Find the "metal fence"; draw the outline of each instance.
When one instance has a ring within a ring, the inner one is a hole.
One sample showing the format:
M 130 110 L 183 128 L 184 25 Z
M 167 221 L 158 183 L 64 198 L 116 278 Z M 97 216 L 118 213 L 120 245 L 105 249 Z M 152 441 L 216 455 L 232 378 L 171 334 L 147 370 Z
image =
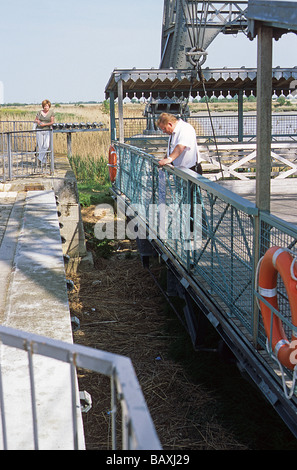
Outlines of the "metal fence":
M 255 230 L 256 218 L 261 217 L 260 241 L 261 252 L 270 246 L 279 245 L 294 250 L 297 240 L 297 229 L 281 220 L 269 215 L 261 215 L 254 204 L 203 177 L 199 177 L 190 170 L 182 170 L 167 166 L 159 169 L 157 159 L 134 147 L 124 144 L 114 143 L 118 159 L 117 172 L 114 190 L 125 197 L 128 205 L 136 211 L 137 226 L 143 228 L 137 233 L 140 238 L 158 239 L 164 248 L 190 275 L 193 283 L 204 290 L 221 313 L 222 317 L 232 322 L 243 331 L 244 340 L 251 338 L 252 350 L 255 346 L 266 351 L 266 337 L 260 313 L 254 298 L 260 296 L 255 286 L 258 257 Z M 282 298 L 282 310 L 279 314 L 290 330 L 293 326 L 290 321 L 290 310 L 285 290 L 279 287 L 278 293 Z M 275 375 L 267 355 L 267 367 L 270 373 Z M 287 371 L 287 377 L 291 378 L 291 372 Z
M 24 177 L 34 174 L 48 173 L 53 174 L 54 170 L 53 134 L 52 130 L 48 131 L 50 135 L 50 141 L 47 153 L 46 160 L 41 164 L 38 159 L 39 151 L 36 140 L 37 133 L 42 131 L 34 130 L 17 130 L 15 131 L 5 131 L 0 134 L 0 179 L 4 182 L 13 178 Z M 14 123 L 7 123 L 12 127 Z
M 217 294 L 224 303 L 228 315 L 236 316 L 247 323 L 252 309 L 252 284 L 254 239 L 253 218 L 257 213 L 255 206 L 241 198 L 231 199 L 230 193 L 219 186 L 214 186 L 205 178 L 197 180 L 195 173 L 168 167 L 159 169 L 156 159 L 135 148 L 126 145 L 115 144 L 118 156 L 118 168 L 116 186 L 125 196 L 131 205 L 136 209 L 139 216 L 147 222 L 150 228 L 150 237 L 159 237 L 185 268 L 195 276 L 201 277 L 211 290 Z M 197 249 L 189 249 L 193 241 Z M 245 283 L 240 282 L 240 287 L 236 287 L 243 278 L 247 279 Z M 192 201 L 195 211 L 191 214 Z M 192 223 L 194 234 L 190 231 Z
M 239 127 L 242 126 L 242 141 L 253 141 L 256 136 L 256 114 L 243 114 L 242 123 L 239 124 L 239 119 L 237 113 L 231 114 L 217 113 L 219 114 L 212 114 L 211 121 L 209 116 L 205 114 L 196 115 L 192 115 L 186 120 L 194 127 L 197 136 L 200 140 L 211 141 L 214 139 L 214 133 L 218 142 L 224 142 L 228 141 L 237 142 L 239 138 Z M 281 140 L 285 139 L 295 141 L 297 137 L 297 114 L 274 114 L 272 116 L 272 140 Z M 149 132 L 147 129 L 147 120 L 144 116 L 137 118 L 124 118 L 124 136 L 125 140 L 142 136 L 142 138 L 149 136 L 162 137 L 162 133 L 156 129 L 155 132 L 151 130 L 151 124 Z M 119 135 L 118 120 L 116 120 L 116 125 L 117 135 Z
M 81 449 L 79 439 L 78 406 L 79 401 L 76 374 L 77 368 L 94 372 L 110 377 L 111 402 L 110 407 L 112 449 L 119 448 L 137 450 L 161 450 L 160 444 L 131 362 L 129 358 L 110 353 L 64 342 L 0 326 L 1 357 L 3 353 L 3 348 L 16 349 L 22 351 L 27 355 L 28 365 L 25 372 L 29 379 L 31 394 L 31 401 L 27 405 L 32 411 L 32 423 L 22 421 L 22 410 L 18 408 L 18 403 L 11 403 L 10 390 L 5 390 L 5 372 L 0 365 L 0 398 L 1 418 L 0 437 L 2 432 L 3 449 L 14 448 L 15 442 L 11 442 L 7 423 L 12 408 L 17 408 L 18 422 L 12 422 L 14 430 L 17 426 L 22 430 L 26 429 L 26 436 L 31 425 L 33 429 L 32 444 L 35 449 L 40 449 L 40 427 L 51 429 L 52 416 L 48 417 L 48 422 L 40 422 L 38 418 L 42 405 L 36 391 L 39 377 L 34 366 L 37 357 L 51 358 L 55 360 L 69 365 L 69 396 L 68 401 L 72 403 L 72 427 L 73 449 Z M 20 366 L 14 371 L 15 379 L 20 381 Z M 117 441 L 118 429 L 121 429 L 121 443 Z M 52 401 L 60 400 L 58 396 L 53 396 Z M 45 379 L 47 370 L 42 378 Z
M 25 177 L 38 174 L 54 174 L 54 162 L 53 135 L 62 133 L 67 135 L 67 153 L 69 158 L 72 154 L 71 143 L 73 133 L 106 132 L 109 130 L 104 128 L 102 123 L 91 122 L 83 123 L 61 123 L 53 124 L 53 128 L 47 131 L 50 133 L 49 144 L 46 155 L 41 164 L 39 163 L 38 132 L 44 131 L 34 129 L 34 121 L 0 121 L 0 181 L 10 180 L 14 178 Z
M 10 132 L 27 131 L 33 130 L 33 121 L 12 121 L 6 120 L 8 121 L 0 121 L 0 133 Z
M 212 124 L 213 126 L 215 135 L 218 140 L 228 140 L 237 141 L 239 133 L 239 120 L 237 115 L 216 115 L 218 114 L 212 116 L 211 122 L 209 116 L 191 116 L 188 120 L 196 130 L 197 136 L 209 139 L 213 139 Z M 297 136 L 297 114 L 277 114 L 273 113 L 271 119 L 271 128 L 272 139 L 275 140 L 286 138 L 290 140 L 296 140 Z M 252 141 L 256 136 L 257 118 L 256 114 L 244 114 L 242 118 L 242 133 L 243 140 Z

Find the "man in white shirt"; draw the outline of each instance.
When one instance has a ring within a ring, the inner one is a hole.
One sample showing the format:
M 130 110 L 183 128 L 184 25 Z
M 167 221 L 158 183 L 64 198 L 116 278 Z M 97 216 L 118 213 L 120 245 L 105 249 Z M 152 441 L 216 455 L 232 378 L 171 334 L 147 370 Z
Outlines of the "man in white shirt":
M 170 163 L 179 168 L 188 168 L 202 175 L 202 170 L 198 148 L 197 145 L 195 129 L 188 123 L 180 119 L 178 119 L 173 115 L 166 113 L 162 113 L 157 121 L 157 125 L 162 131 L 170 136 L 167 151 L 167 155 L 168 156 L 158 161 L 160 168 Z M 187 219 L 186 223 L 186 227 L 189 227 L 192 235 L 198 242 L 198 247 L 200 247 L 201 241 L 201 214 L 201 204 L 194 204 L 193 195 L 193 188 L 191 184 L 191 198 L 190 219 Z M 193 235 L 195 219 L 199 220 L 199 228 L 196 227 L 195 233 Z M 191 243 L 189 246 L 193 257 L 192 245 Z M 199 207 L 200 211 L 194 209 Z M 190 242 L 194 242 L 193 238 Z
M 159 165 L 163 166 L 170 163 L 177 167 L 188 168 L 202 175 L 202 168 L 199 160 L 200 160 L 196 139 L 196 134 L 194 128 L 188 123 L 180 119 L 178 119 L 173 115 L 166 113 L 162 113 L 157 122 L 157 126 L 166 134 L 170 135 L 167 152 L 167 157 L 159 161 Z

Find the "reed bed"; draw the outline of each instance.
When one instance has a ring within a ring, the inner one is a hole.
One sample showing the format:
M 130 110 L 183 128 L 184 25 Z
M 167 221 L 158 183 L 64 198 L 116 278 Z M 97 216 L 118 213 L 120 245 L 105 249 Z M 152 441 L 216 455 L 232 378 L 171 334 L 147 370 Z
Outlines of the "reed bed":
M 102 122 L 105 128 L 109 129 L 109 107 L 108 102 L 93 104 L 53 104 L 56 122 Z M 78 156 L 82 159 L 91 159 L 95 160 L 103 157 L 107 160 L 108 149 L 110 142 L 110 132 L 108 131 L 97 132 L 77 133 L 72 135 L 72 151 L 73 155 Z M 39 105 L 26 105 L 18 106 L 0 107 L 0 121 L 17 121 L 24 120 L 33 121 L 37 112 L 42 107 Z M 145 105 L 137 103 L 128 103 L 124 105 L 124 117 L 129 118 L 143 117 L 144 113 Z M 210 112 L 237 112 L 237 102 L 235 101 L 221 103 L 217 101 L 209 103 Z M 54 134 L 54 148 L 56 154 L 67 154 L 67 144 L 65 134 Z M 190 110 L 193 115 L 207 112 L 207 104 L 201 103 L 189 103 Z M 247 102 L 244 102 L 244 111 L 249 112 L 256 112 L 256 102 Z M 279 112 L 286 109 L 285 106 L 281 106 L 273 101 L 272 106 L 274 112 Z M 289 111 L 296 111 L 297 105 L 291 104 Z M 143 123 L 141 123 L 137 132 L 142 132 Z
M 99 184 L 105 185 L 109 178 L 108 168 L 106 162 L 105 156 L 101 156 L 97 158 L 90 157 L 86 158 L 82 158 L 76 155 L 69 158 L 70 163 L 75 175 L 78 182 L 93 182 Z
M 109 129 L 110 125 L 109 120 L 109 109 L 108 102 L 94 104 L 53 104 L 56 122 L 102 122 L 105 128 Z M 86 132 L 77 133 L 72 135 L 72 151 L 73 155 L 78 156 L 82 159 L 95 159 L 104 157 L 107 158 L 109 144 L 110 144 L 110 131 L 103 132 Z M 18 106 L 0 107 L 0 121 L 33 121 L 41 105 L 26 105 Z M 124 117 L 131 118 L 144 117 L 145 104 L 130 104 L 128 103 L 124 105 Z M 56 154 L 67 154 L 67 144 L 65 134 L 54 134 L 54 148 Z M 211 110 L 228 110 L 232 111 L 236 110 L 236 103 L 210 103 Z M 206 112 L 207 108 L 205 103 L 192 103 L 190 107 L 192 113 Z M 248 105 L 256 107 L 253 102 Z M 141 124 L 141 132 L 143 124 Z
M 103 104 L 57 105 L 52 104 L 55 114 L 55 121 L 67 123 L 70 122 L 102 122 L 105 128 L 109 129 L 109 116 Z M 77 133 L 72 135 L 72 154 L 78 156 L 83 159 L 101 159 L 104 155 L 107 159 L 107 151 L 110 141 L 110 131 L 101 131 L 99 132 L 85 132 Z M 41 105 L 27 105 L 15 107 L 0 108 L 0 121 L 34 121 L 37 111 L 41 109 Z M 56 154 L 67 154 L 67 143 L 65 134 L 54 134 L 54 149 Z

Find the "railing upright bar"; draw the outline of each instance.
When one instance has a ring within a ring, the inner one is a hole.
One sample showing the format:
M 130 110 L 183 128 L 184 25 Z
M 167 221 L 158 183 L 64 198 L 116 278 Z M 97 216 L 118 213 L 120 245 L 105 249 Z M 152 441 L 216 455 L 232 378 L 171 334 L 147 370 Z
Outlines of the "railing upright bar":
M 44 357 L 49 357 L 70 364 L 70 373 L 72 401 L 72 410 L 74 448 L 79 450 L 79 429 L 78 416 L 79 412 L 78 395 L 78 388 L 76 368 L 81 367 L 110 377 L 113 376 L 113 401 L 112 416 L 115 415 L 115 403 L 118 398 L 118 389 L 122 388 L 119 398 L 121 402 L 124 422 L 123 433 L 124 431 L 123 442 L 127 449 L 131 442 L 130 435 L 137 433 L 137 427 L 145 427 L 146 433 L 141 433 L 140 441 L 136 440 L 132 444 L 144 450 L 148 445 L 150 449 L 162 450 L 160 444 L 151 421 L 149 413 L 144 404 L 139 418 L 139 408 L 134 403 L 145 403 L 136 379 L 132 364 L 126 358 L 102 351 L 94 350 L 78 345 L 65 343 L 33 334 L 0 326 L 0 339 L 2 344 L 25 351 L 29 354 L 31 380 L 32 384 L 31 388 L 33 393 L 32 400 L 35 400 L 32 356 L 33 352 Z M 2 378 L 0 369 L 0 402 L 2 416 L 4 413 Z M 2 421 L 4 447 L 7 448 L 5 417 Z M 38 377 L 35 373 L 35 383 Z M 115 370 L 118 371 L 115 377 Z
M 1 416 L 2 430 L 2 434 L 3 446 L 4 450 L 7 450 L 7 437 L 6 422 L 5 413 L 4 396 L 3 385 L 2 376 L 2 372 L 1 361 L 0 363 L 0 400 Z
M 115 450 L 117 449 L 116 427 L 116 414 L 117 410 L 116 405 L 117 394 L 115 378 L 115 372 L 113 369 L 113 371 L 110 378 L 111 388 L 111 408 L 110 412 L 111 416 L 111 423 L 112 443 L 112 449 Z
M 122 396 L 121 403 L 122 401 L 122 450 L 128 450 L 129 448 L 129 421 L 127 415 L 125 403 Z
M 75 367 L 73 354 L 70 354 L 70 375 L 71 383 L 72 405 L 72 409 L 73 431 L 73 435 L 74 449 L 77 450 L 79 449 L 78 436 L 77 415 L 77 404 L 76 383 L 76 367 Z
M 7 133 L 7 146 L 8 164 L 8 178 L 11 179 L 12 179 L 12 157 L 11 140 L 11 134 L 9 133 Z
M 32 414 L 33 426 L 34 442 L 34 446 L 35 450 L 38 450 L 39 446 L 38 441 L 38 435 L 37 414 L 36 404 L 35 383 L 34 377 L 33 358 L 33 354 L 32 345 L 27 343 L 27 350 L 29 366 L 30 385 L 31 389 L 31 398 Z
M 50 159 L 51 175 L 55 174 L 54 173 L 54 156 L 53 139 L 53 129 L 51 129 L 50 134 Z

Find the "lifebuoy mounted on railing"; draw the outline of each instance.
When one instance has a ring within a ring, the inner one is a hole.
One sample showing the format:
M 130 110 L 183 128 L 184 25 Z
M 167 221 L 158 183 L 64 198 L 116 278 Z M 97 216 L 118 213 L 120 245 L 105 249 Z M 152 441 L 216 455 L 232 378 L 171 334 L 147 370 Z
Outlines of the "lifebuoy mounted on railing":
M 113 145 L 111 145 L 109 149 L 109 154 L 108 159 L 109 163 L 108 164 L 109 169 L 109 173 L 110 181 L 113 183 L 115 181 L 117 172 L 117 155 L 115 149 Z
M 297 269 L 295 265 L 296 258 L 286 249 L 278 247 L 270 247 L 267 251 L 261 261 L 260 259 L 258 293 L 272 306 L 279 312 L 277 293 L 277 274 L 279 273 L 282 279 L 286 289 L 291 311 L 291 322 L 296 329 L 292 331 L 292 335 L 291 342 L 289 342 L 284 330 L 282 321 L 276 314 L 272 313 L 270 307 L 260 300 L 260 308 L 267 337 L 271 345 L 273 354 L 283 366 L 291 370 L 295 368 L 297 360 Z

